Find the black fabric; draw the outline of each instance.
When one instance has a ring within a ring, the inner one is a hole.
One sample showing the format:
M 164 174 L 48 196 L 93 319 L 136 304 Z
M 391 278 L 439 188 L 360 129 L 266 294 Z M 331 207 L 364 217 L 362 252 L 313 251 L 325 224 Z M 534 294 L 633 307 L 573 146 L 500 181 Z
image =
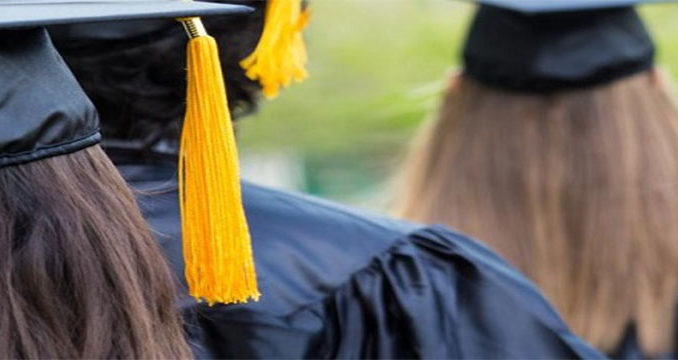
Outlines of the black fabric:
M 653 64 L 655 47 L 645 27 L 633 8 L 617 8 L 597 10 L 528 14 L 492 6 L 481 6 L 471 26 L 463 52 L 464 70 L 467 75 L 487 85 L 516 91 L 543 93 L 592 86 L 605 83 L 649 69 Z
M 569 332 L 557 315 L 531 283 L 485 247 L 461 235 L 441 227 L 426 227 L 353 211 L 327 202 L 243 183 L 243 199 L 251 231 L 262 299 L 255 303 L 211 307 L 197 304 L 183 293 L 181 304 L 186 313 L 187 331 L 196 356 L 205 358 L 600 358 L 599 354 Z M 183 278 L 179 217 L 175 178 L 176 169 L 173 162 L 148 164 L 114 157 L 123 175 L 140 193 L 140 206 L 166 252 L 178 276 Z
M 44 0 L 1 0 L 0 5 L 0 28 L 13 28 L 109 21 L 153 19 L 170 19 L 195 16 L 207 16 L 246 13 L 252 11 L 248 7 L 240 5 L 222 4 L 207 2 L 176 0 L 70 0 L 66 1 Z
M 639 341 L 636 325 L 632 322 L 626 328 L 621 340 L 618 345 L 609 355 L 610 358 L 623 360 L 646 359 L 674 359 L 678 358 L 674 344 L 674 348 L 671 352 L 663 354 L 649 354 L 644 352 Z
M 45 30 L 40 28 L 16 31 L 8 30 L 0 30 L 0 167 L 20 164 L 52 156 L 70 153 L 95 144 L 100 141 L 98 116 L 93 106 L 53 46 Z
M 630 324 L 626 329 L 620 343 L 614 351 L 610 355 L 611 358 L 616 359 L 630 359 L 642 359 L 649 358 L 651 357 L 645 356 L 638 341 L 638 337 L 636 328 L 634 324 Z M 671 356 L 667 356 L 664 358 L 676 358 Z
M 492 5 L 513 10 L 532 13 L 538 13 L 564 11 L 573 11 L 589 9 L 598 9 L 614 7 L 630 6 L 638 4 L 662 2 L 660 1 L 671 2 L 676 0 L 475 0 L 475 2 L 482 4 Z

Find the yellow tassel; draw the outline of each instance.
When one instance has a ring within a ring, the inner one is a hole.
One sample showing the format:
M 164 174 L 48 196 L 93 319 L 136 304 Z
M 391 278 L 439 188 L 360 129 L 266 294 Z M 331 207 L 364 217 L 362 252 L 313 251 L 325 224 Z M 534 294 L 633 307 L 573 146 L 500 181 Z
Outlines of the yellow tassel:
M 306 66 L 308 58 L 305 44 L 301 33 L 308 23 L 310 16 L 310 12 L 308 8 L 302 10 L 301 0 L 268 0 L 265 16 L 265 22 L 261 38 L 253 53 L 239 63 L 246 71 L 246 75 L 253 80 L 259 80 L 264 95 L 269 98 L 276 97 L 281 86 L 286 87 L 294 80 L 298 82 L 304 80 L 307 76 Z
M 191 37 L 187 47 L 188 68 L 186 113 L 181 137 L 179 163 L 179 190 L 186 278 L 191 296 L 211 304 L 245 302 L 251 298 L 257 300 L 259 296 L 249 234 L 241 199 L 237 150 L 230 116 L 227 104 L 225 88 L 215 39 L 207 35 L 198 18 L 181 19 Z

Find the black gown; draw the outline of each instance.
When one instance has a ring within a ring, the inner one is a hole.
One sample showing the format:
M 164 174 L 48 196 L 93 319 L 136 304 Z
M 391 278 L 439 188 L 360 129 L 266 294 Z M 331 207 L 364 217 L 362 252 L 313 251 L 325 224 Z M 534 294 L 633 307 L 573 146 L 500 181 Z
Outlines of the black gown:
M 209 306 L 195 303 L 184 291 L 180 302 L 186 318 L 190 344 L 197 357 L 212 358 L 600 358 L 600 354 L 570 332 L 556 313 L 530 282 L 491 251 L 471 239 L 440 226 L 427 227 L 360 212 L 316 199 L 257 186 L 244 182 L 243 199 L 252 237 L 253 247 L 262 297 L 260 301 L 246 304 Z M 125 178 L 139 193 L 139 203 L 179 278 L 183 278 L 179 216 L 175 178 L 176 168 L 172 161 L 147 163 L 112 156 Z

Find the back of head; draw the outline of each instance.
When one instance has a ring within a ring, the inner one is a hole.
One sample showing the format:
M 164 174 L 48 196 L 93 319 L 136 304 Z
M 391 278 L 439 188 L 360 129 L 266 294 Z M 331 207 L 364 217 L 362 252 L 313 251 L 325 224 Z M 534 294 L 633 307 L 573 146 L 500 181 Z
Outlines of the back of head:
M 102 129 L 105 139 L 141 141 L 151 145 L 161 138 L 172 140 L 178 140 L 185 110 L 186 84 L 186 35 L 174 20 L 145 20 L 136 22 L 51 26 L 50 32 L 58 49 L 97 108 L 102 118 Z M 210 17 L 203 19 L 205 26 L 219 43 L 220 57 L 226 83 L 229 107 L 234 118 L 247 114 L 255 110 L 261 88 L 257 82 L 247 77 L 239 62 L 255 49 L 263 28 L 266 1 L 231 0 L 227 3 L 242 3 L 253 8 L 254 12 L 245 16 Z
M 164 258 L 136 206 L 134 198 L 110 161 L 97 145 L 76 153 L 6 168 L 0 170 L 0 262 L 0 334 L 0 358 L 185 358 L 189 356 L 177 313 L 174 308 L 174 282 Z
M 174 306 L 174 283 L 163 257 L 140 213 L 128 188 L 99 146 L 98 118 L 95 110 L 55 50 L 43 28 L 23 30 L 3 30 L 0 42 L 0 78 L 3 86 L 0 92 L 0 251 L 0 358 L 182 358 L 190 356 Z
M 635 325 L 643 351 L 658 355 L 671 349 L 675 299 L 678 289 L 678 225 L 674 219 L 678 207 L 678 109 L 667 89 L 658 80 L 656 72 L 642 65 L 629 73 L 619 72 L 605 78 L 591 79 L 592 83 L 559 79 L 525 68 L 523 75 L 510 79 L 510 86 L 501 86 L 468 72 L 452 79 L 436 121 L 427 125 L 416 141 L 404 169 L 399 214 L 406 217 L 427 222 L 442 222 L 484 240 L 537 282 L 577 334 L 605 351 L 615 350 L 629 326 Z M 498 72 L 493 79 L 503 81 L 516 74 Z

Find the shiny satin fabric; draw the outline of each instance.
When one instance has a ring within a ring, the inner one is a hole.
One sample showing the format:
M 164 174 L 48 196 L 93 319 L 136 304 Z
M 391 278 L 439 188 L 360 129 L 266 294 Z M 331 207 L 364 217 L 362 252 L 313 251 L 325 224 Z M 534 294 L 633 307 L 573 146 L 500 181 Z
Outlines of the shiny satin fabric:
M 203 358 L 601 358 L 599 354 L 571 333 L 531 283 L 492 252 L 469 238 L 439 226 L 427 227 L 362 213 L 326 202 L 243 183 L 243 198 L 251 230 L 262 298 L 260 302 L 237 305 L 210 307 L 194 303 L 184 292 L 181 302 L 186 318 L 190 341 L 196 356 Z M 181 245 L 174 163 L 148 165 L 115 157 L 123 176 L 140 192 L 140 205 L 178 276 L 182 277 Z
M 70 153 L 95 144 L 100 141 L 98 116 L 95 109 L 53 46 L 45 30 L 39 28 L 23 30 L 0 30 L 0 167 L 20 164 L 48 157 Z

